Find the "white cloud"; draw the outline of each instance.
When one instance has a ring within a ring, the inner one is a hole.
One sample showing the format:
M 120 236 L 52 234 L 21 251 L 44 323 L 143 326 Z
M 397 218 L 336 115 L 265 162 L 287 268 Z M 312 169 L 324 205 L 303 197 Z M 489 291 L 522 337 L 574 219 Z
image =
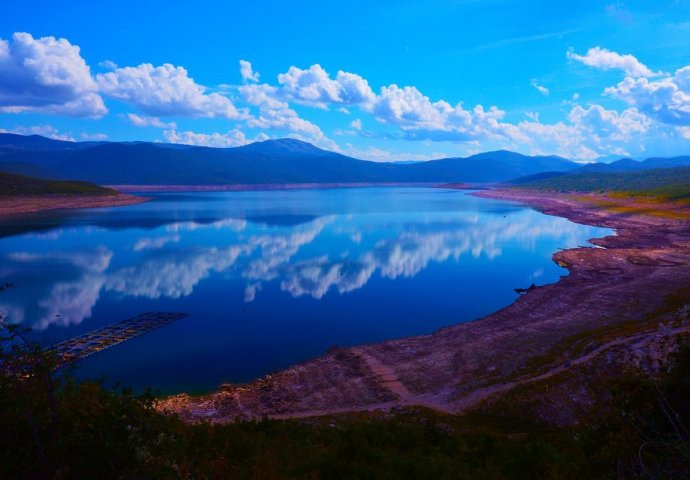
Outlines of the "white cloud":
M 550 92 L 548 88 L 544 86 L 539 84 L 536 79 L 532 79 L 531 82 L 532 87 L 536 89 L 540 93 L 545 96 L 549 96 Z
M 278 75 L 278 81 L 281 86 L 281 92 L 287 97 L 304 104 L 325 108 L 330 104 L 343 104 L 348 105 L 365 104 L 371 102 L 375 96 L 367 81 L 361 76 L 347 72 L 339 71 L 333 80 L 320 65 L 316 64 L 304 70 L 292 65 L 286 73 Z
M 188 74 L 186 68 L 167 64 L 155 67 L 150 64 L 142 64 L 136 67 L 125 67 L 95 76 L 101 93 L 110 97 L 134 104 L 147 114 L 157 116 L 174 115 L 196 117 L 215 117 L 233 119 L 240 119 L 247 115 L 243 112 L 238 110 L 228 98 L 218 93 L 206 93 L 206 88 L 196 83 Z
M 102 141 L 107 140 L 108 136 L 107 134 L 101 133 L 93 133 L 83 132 L 79 135 L 82 140 L 91 141 Z
M 445 152 L 432 151 L 422 154 L 396 151 L 387 149 L 385 150 L 371 146 L 361 149 L 356 148 L 350 144 L 346 144 L 345 147 L 339 150 L 340 153 L 359 159 L 382 162 L 405 161 L 425 161 L 448 157 L 451 156 Z
M 471 111 L 465 109 L 460 102 L 454 106 L 443 100 L 433 102 L 415 87 L 399 87 L 394 84 L 387 87 L 383 87 L 374 104 L 373 113 L 380 122 L 399 125 L 405 133 L 403 138 L 413 140 L 456 141 L 468 141 L 480 138 L 503 138 L 512 139 L 519 135 L 517 128 L 510 124 L 501 122 L 505 115 L 504 111 L 492 106 L 487 110 L 481 105 L 475 106 Z
M 610 70 L 615 69 L 622 70 L 627 75 L 633 77 L 649 77 L 658 76 L 662 74 L 661 72 L 654 72 L 632 55 L 628 54 L 623 55 L 597 46 L 589 49 L 586 55 L 579 55 L 570 50 L 566 54 L 569 59 L 575 60 L 591 67 L 603 70 Z
M 639 144 L 651 127 L 651 120 L 634 108 L 627 109 L 620 113 L 614 110 L 608 110 L 599 105 L 595 105 L 585 108 L 576 104 L 568 114 L 567 122 L 558 122 L 554 124 L 542 124 L 536 116 L 531 121 L 519 122 L 518 127 L 522 136 L 521 140 L 522 144 L 529 147 L 532 154 L 555 154 L 578 160 L 592 160 L 604 154 L 629 155 L 627 147 L 634 146 L 637 151 Z
M 36 125 L 34 126 L 18 126 L 11 129 L 4 129 L 0 128 L 0 133 L 12 133 L 22 135 L 39 135 L 56 140 L 69 141 L 75 141 L 75 139 L 69 134 L 60 133 L 56 128 L 50 125 Z
M 313 143 L 325 148 L 362 157 L 381 160 L 429 157 L 386 152 L 372 145 L 362 149 L 347 146 L 342 148 L 329 139 L 317 124 L 305 118 L 292 107 L 295 103 L 320 108 L 333 108 L 348 115 L 354 107 L 388 127 L 371 132 L 362 130 L 362 118 L 351 121 L 348 130 L 336 130 L 334 134 L 377 136 L 394 140 L 407 140 L 457 142 L 476 148 L 508 148 L 530 153 L 558 154 L 583 159 L 610 153 L 642 152 L 649 141 L 661 144 L 662 137 L 685 142 L 690 121 L 690 65 L 660 79 L 651 78 L 663 74 L 651 70 L 632 55 L 623 55 L 596 46 L 583 55 L 568 51 L 568 58 L 596 68 L 621 70 L 628 75 L 623 81 L 605 90 L 607 94 L 628 103 L 630 108 L 621 111 L 607 110 L 597 104 L 584 107 L 575 104 L 566 118 L 557 123 L 543 124 L 535 111 L 528 122 L 510 123 L 505 120 L 506 112 L 494 106 L 465 107 L 462 102 L 452 103 L 444 99 L 431 99 L 414 86 L 387 85 L 374 92 L 366 79 L 357 74 L 340 71 L 333 77 L 317 63 L 304 70 L 293 65 L 279 77 L 276 86 L 259 82 L 260 76 L 245 59 L 239 61 L 244 84 L 211 90 L 196 83 L 183 67 L 166 64 L 159 66 L 144 64 L 134 67 L 119 67 L 109 60 L 100 64 L 107 72 L 93 76 L 78 47 L 65 40 L 46 37 L 35 39 L 28 33 L 15 33 L 11 41 L 0 40 L 0 112 L 28 112 L 99 117 L 107 112 L 101 95 L 131 103 L 142 111 L 126 115 L 132 125 L 165 129 L 164 135 L 168 142 L 225 147 L 243 145 L 250 141 L 239 127 L 223 133 L 201 133 L 179 130 L 175 122 L 161 120 L 165 116 L 208 117 L 242 121 L 241 128 L 261 129 L 273 136 L 286 135 Z M 46 124 L 32 127 L 17 127 L 16 133 L 34 133 L 65 140 L 74 138 Z M 533 79 L 529 84 L 545 96 L 550 90 Z M 81 139 L 104 139 L 103 134 L 81 133 Z M 580 96 L 576 93 L 566 104 L 572 105 Z M 254 139 L 269 138 L 264 132 Z M 678 128 L 662 129 L 664 123 Z
M 164 131 L 164 137 L 170 143 L 200 146 L 219 147 L 223 148 L 241 146 L 252 142 L 247 139 L 244 133 L 238 129 L 233 129 L 224 134 L 218 133 L 205 134 L 191 131 L 186 131 L 168 130 Z
M 323 138 L 324 135 L 320 128 L 315 124 L 299 117 L 295 111 L 291 109 L 284 109 L 282 110 L 268 110 L 262 113 L 258 116 L 247 121 L 248 126 L 255 128 L 286 130 L 293 132 L 301 132 L 313 137 L 315 140 Z
M 174 122 L 163 122 L 160 118 L 152 116 L 143 116 L 131 113 L 126 116 L 134 126 L 141 127 L 153 127 L 171 129 L 176 129 L 178 125 Z
M 239 60 L 240 68 L 240 72 L 243 82 L 258 82 L 260 75 L 258 72 L 254 72 L 252 68 L 252 64 L 248 61 L 244 60 Z
M 290 107 L 287 102 L 280 98 L 280 94 L 277 87 L 266 84 L 252 84 L 250 85 L 244 85 L 239 87 L 238 90 L 243 100 L 251 105 L 256 106 L 262 109 L 286 109 Z
M 683 126 L 690 125 L 690 65 L 676 71 L 673 76 L 654 81 L 644 78 L 635 78 L 627 77 L 615 86 L 606 89 L 605 93 L 622 100 L 646 114 L 663 123 Z
M 35 39 L 28 33 L 13 33 L 12 42 L 0 39 L 0 113 L 16 113 L 27 112 L 57 114 L 79 117 L 102 117 L 107 111 L 102 99 L 97 92 L 97 87 L 91 75 L 89 67 L 80 54 L 80 48 L 63 39 L 52 37 L 43 37 Z
M 626 142 L 630 140 L 636 135 L 640 135 L 645 133 L 649 130 L 651 122 L 649 118 L 642 114 L 636 108 L 630 108 L 625 110 L 620 113 L 614 110 L 607 110 L 599 105 L 593 105 L 586 109 L 577 104 L 568 115 L 568 119 L 574 124 L 587 131 L 589 134 L 600 138 L 607 137 L 615 141 Z
M 246 122 L 249 127 L 267 130 L 283 130 L 304 135 L 304 140 L 316 143 L 327 148 L 338 148 L 335 144 L 325 136 L 321 129 L 315 124 L 300 117 L 295 110 L 289 108 L 289 104 L 282 98 L 280 90 L 273 86 L 266 84 L 241 85 L 238 90 L 244 101 L 259 108 L 259 114 L 247 119 Z

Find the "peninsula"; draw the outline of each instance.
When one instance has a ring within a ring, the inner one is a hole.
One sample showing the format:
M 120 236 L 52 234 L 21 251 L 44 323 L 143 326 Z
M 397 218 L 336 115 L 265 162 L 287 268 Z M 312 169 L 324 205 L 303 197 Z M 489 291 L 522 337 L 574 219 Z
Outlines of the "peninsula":
M 0 216 L 17 215 L 47 210 L 124 206 L 144 202 L 146 198 L 123 193 L 83 181 L 46 180 L 37 178 L 0 172 Z

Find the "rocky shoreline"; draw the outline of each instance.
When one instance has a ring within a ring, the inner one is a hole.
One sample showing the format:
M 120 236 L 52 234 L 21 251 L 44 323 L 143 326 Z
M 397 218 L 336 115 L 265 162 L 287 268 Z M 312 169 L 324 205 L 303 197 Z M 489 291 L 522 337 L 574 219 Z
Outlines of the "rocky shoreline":
M 509 306 L 483 318 L 439 330 L 432 334 L 349 348 L 335 348 L 323 356 L 244 385 L 224 385 L 217 392 L 197 397 L 182 394 L 159 400 L 159 409 L 176 413 L 188 421 L 232 422 L 237 418 L 295 418 L 360 411 L 389 410 L 396 407 L 419 405 L 455 414 L 498 399 L 537 382 L 551 382 L 550 391 L 537 408 L 546 419 L 558 423 L 573 421 L 573 413 L 560 404 L 586 403 L 586 393 L 574 398 L 569 391 L 585 382 L 594 364 L 601 368 L 617 368 L 623 359 L 645 368 L 654 368 L 671 344 L 670 338 L 688 329 L 687 306 L 690 302 L 690 206 L 611 198 L 601 195 L 580 196 L 512 190 L 475 191 L 474 195 L 522 202 L 548 214 L 561 216 L 579 223 L 614 228 L 618 234 L 591 241 L 602 248 L 579 248 L 556 252 L 552 258 L 571 272 L 556 283 L 532 288 Z
M 111 207 L 129 205 L 142 203 L 148 200 L 147 198 L 126 194 L 120 193 L 115 195 L 51 195 L 27 196 L 4 198 L 0 198 L 0 216 L 10 216 L 49 210 L 84 208 Z

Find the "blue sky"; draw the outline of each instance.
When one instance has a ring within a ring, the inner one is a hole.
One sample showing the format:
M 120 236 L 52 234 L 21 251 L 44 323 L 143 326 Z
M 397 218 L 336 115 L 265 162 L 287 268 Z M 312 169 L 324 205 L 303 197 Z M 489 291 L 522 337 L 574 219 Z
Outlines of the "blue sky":
M 690 1 L 648 2 L 569 2 L 486 0 L 449 1 L 249 2 L 102 1 L 38 2 L 4 0 L 0 22 L 0 130 L 73 139 L 143 140 L 229 146 L 265 139 L 291 136 L 357 157 L 383 161 L 454 156 L 501 148 L 532 154 L 556 154 L 584 161 L 608 155 L 641 157 L 690 153 L 690 67 L 690 8 Z

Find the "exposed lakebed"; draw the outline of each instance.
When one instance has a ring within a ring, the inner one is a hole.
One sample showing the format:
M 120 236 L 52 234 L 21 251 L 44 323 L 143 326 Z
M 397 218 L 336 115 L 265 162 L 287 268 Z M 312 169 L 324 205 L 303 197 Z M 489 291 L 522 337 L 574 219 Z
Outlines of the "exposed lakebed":
M 568 272 L 550 260 L 555 250 L 586 244 L 587 239 L 609 235 L 609 229 L 579 225 L 514 203 L 469 196 L 462 190 L 397 187 L 153 194 L 150 202 L 125 207 L 42 213 L 0 221 L 0 282 L 14 282 L 17 288 L 4 292 L 0 300 L 12 320 L 34 328 L 34 336 L 48 345 L 148 311 L 187 312 L 189 317 L 79 361 L 77 375 L 120 381 L 139 389 L 148 386 L 166 393 L 210 390 L 225 382 L 244 382 L 321 354 L 331 346 L 360 344 L 432 332 L 441 327 L 474 319 L 508 305 L 517 297 L 514 288 L 553 282 Z

